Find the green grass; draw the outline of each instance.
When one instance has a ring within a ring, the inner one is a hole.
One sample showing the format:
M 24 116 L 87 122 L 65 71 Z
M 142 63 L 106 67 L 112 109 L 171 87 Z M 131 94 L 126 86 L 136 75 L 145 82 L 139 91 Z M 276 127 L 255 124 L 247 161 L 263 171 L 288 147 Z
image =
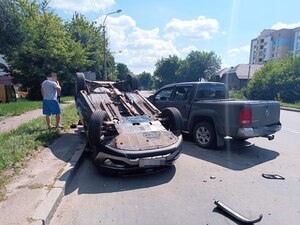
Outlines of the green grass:
M 26 157 L 31 155 L 34 151 L 38 149 L 46 143 L 51 141 L 55 138 L 59 136 L 62 131 L 58 129 L 47 129 L 45 118 L 43 116 L 39 118 L 23 124 L 16 129 L 6 133 L 0 134 L 0 174 L 5 170 L 18 167 L 18 162 L 21 162 L 26 159 Z M 78 117 L 77 112 L 73 104 L 63 109 L 62 118 L 62 124 L 65 128 L 69 128 L 70 124 L 78 122 Z M 55 120 L 54 116 L 52 120 Z
M 62 96 L 61 99 L 61 103 L 67 103 L 65 102 L 70 101 L 74 100 L 74 96 Z
M 42 102 L 40 101 L 30 101 L 23 99 L 19 99 L 15 102 L 5 103 L 1 103 L 0 106 L 0 117 L 7 117 L 20 115 L 28 111 L 29 111 L 43 107 L 42 106 Z
M 237 99 L 242 100 L 246 100 L 248 99 L 244 96 L 242 91 L 233 90 L 229 90 L 229 98 Z M 280 105 L 283 107 L 293 108 L 300 109 L 300 102 L 292 104 L 293 103 L 285 103 L 280 101 Z
M 293 108 L 300 109 L 300 102 L 292 104 L 290 103 L 286 103 L 280 102 L 280 105 L 283 107 Z
M 42 108 L 42 101 L 31 101 L 24 99 L 19 99 L 15 102 L 5 103 L 0 104 L 0 120 L 2 120 L 8 117 L 21 115 L 22 114 L 28 111 L 29 111 Z M 68 101 L 74 100 L 74 97 L 72 96 L 63 96 L 65 97 L 61 97 L 61 103 L 65 103 Z
M 246 97 L 244 96 L 242 91 L 233 90 L 229 90 L 229 98 L 237 99 L 242 100 L 246 100 Z
M 37 149 L 39 149 L 47 143 L 49 143 L 59 136 L 63 130 L 55 129 L 51 130 L 47 129 L 45 118 L 43 116 L 39 118 L 23 124 L 16 129 L 6 133 L 0 134 L 0 202 L 6 200 L 6 191 L 5 187 L 10 181 L 13 175 L 17 173 L 22 168 L 22 164 L 26 164 L 29 158 L 34 155 Z M 62 118 L 61 124 L 66 128 L 69 128 L 70 124 L 78 122 L 78 117 L 76 109 L 73 104 L 63 109 Z

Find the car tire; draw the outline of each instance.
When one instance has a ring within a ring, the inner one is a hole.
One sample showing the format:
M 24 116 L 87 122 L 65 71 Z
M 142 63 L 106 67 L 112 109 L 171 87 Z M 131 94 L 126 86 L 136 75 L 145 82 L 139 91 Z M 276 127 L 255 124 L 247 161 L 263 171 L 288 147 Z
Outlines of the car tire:
M 81 90 L 85 90 L 85 77 L 83 73 L 76 73 L 77 78 L 76 87 L 76 96 L 78 95 Z
M 92 146 L 99 147 L 101 143 L 100 139 L 101 135 L 101 129 L 103 122 L 107 116 L 107 114 L 105 111 L 99 110 L 95 110 L 91 116 L 88 127 L 88 140 L 90 145 Z
M 195 141 L 200 147 L 207 148 L 211 148 L 216 146 L 216 133 L 214 128 L 212 124 L 208 122 L 199 122 L 195 127 L 193 131 L 193 136 Z
M 127 81 L 130 87 L 133 91 L 136 90 L 138 90 L 138 81 L 137 77 L 133 74 L 127 76 Z
M 160 116 L 163 120 L 162 123 L 167 130 L 169 130 L 175 134 L 181 134 L 182 130 L 182 126 L 183 120 L 182 116 L 180 112 L 177 108 L 171 107 L 163 109 L 163 110 Z

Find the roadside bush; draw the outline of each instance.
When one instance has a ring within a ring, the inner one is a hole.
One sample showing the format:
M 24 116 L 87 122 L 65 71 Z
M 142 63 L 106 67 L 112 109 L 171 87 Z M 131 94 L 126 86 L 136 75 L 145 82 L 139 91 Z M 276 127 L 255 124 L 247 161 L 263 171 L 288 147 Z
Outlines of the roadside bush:
M 287 103 L 292 103 L 299 102 L 300 98 L 300 56 L 292 58 L 288 58 L 276 61 L 271 61 L 267 63 L 258 71 L 255 74 L 251 81 L 250 81 L 246 91 L 248 99 L 257 99 L 270 100 L 279 99 Z

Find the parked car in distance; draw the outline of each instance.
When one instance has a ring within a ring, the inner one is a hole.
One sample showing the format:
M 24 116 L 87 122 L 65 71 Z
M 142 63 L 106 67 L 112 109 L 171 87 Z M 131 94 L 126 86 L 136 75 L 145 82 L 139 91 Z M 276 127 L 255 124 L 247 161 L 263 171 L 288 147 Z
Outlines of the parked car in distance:
M 0 103 L 5 103 L 15 101 L 17 100 L 16 95 L 16 93 L 13 85 L 9 84 L 0 84 Z
M 21 85 L 18 87 L 17 94 L 18 98 L 23 98 L 21 99 L 27 98 L 28 94 L 29 94 L 30 88 L 25 87 Z
M 95 165 L 103 172 L 109 173 L 126 174 L 133 172 L 150 172 L 169 167 L 179 157 L 182 147 L 182 134 L 181 136 L 182 117 L 179 111 L 175 108 L 166 108 L 161 112 L 144 97 L 138 91 L 138 82 L 134 75 L 128 77 L 126 81 L 115 82 L 111 81 L 92 81 L 85 79 L 84 73 L 77 73 L 77 83 L 75 99 L 77 110 L 84 128 L 86 132 L 89 144 L 90 154 Z
M 270 141 L 275 137 L 272 135 L 281 129 L 280 116 L 280 104 L 276 101 L 252 100 L 242 101 L 229 99 L 226 84 L 215 82 L 185 82 L 183 83 L 176 83 L 167 85 L 163 87 L 154 94 L 148 97 L 149 101 L 153 103 L 159 110 L 169 107 L 175 107 L 181 112 L 183 119 L 183 130 L 192 134 L 196 143 L 201 147 L 210 148 L 217 146 L 222 146 L 224 143 L 224 137 L 228 136 L 240 141 L 255 137 L 267 137 Z

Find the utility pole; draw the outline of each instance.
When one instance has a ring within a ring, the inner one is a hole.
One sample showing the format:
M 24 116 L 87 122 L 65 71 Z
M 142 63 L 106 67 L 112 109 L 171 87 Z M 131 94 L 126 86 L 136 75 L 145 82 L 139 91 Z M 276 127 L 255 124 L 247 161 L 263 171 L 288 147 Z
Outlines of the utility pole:
M 120 10 L 117 10 L 117 11 L 106 14 L 106 15 L 102 24 L 103 33 L 104 43 L 103 47 L 104 61 L 103 70 L 104 68 L 104 80 L 107 80 L 107 64 L 106 60 L 107 56 L 106 51 L 106 28 L 105 24 L 107 16 L 112 14 L 119 13 L 123 10 L 118 9 Z

